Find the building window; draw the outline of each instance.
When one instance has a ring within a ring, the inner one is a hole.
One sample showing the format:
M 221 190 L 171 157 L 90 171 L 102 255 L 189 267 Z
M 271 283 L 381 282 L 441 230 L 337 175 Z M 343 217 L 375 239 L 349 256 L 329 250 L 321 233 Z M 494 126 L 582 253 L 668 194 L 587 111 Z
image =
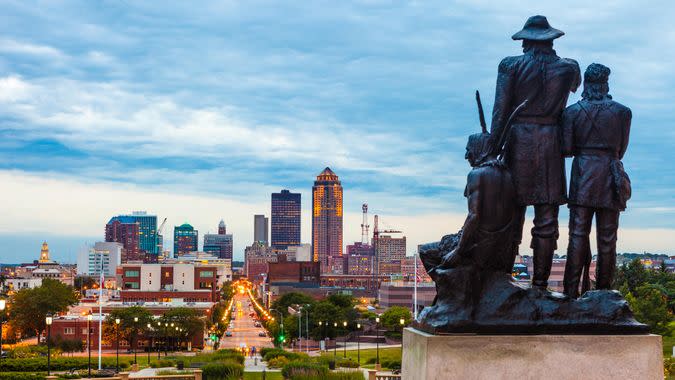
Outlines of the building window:
M 85 335 L 87 335 L 87 328 L 83 328 L 82 330 L 82 334 Z
M 140 275 L 139 271 L 137 270 L 126 270 L 125 273 L 125 277 L 139 277 Z
M 65 329 L 64 327 L 64 335 L 74 335 L 75 331 L 74 328 L 70 327 L 66 327 Z
M 202 289 L 210 289 L 212 287 L 212 283 L 208 282 L 200 282 L 199 284 L 199 288 Z
M 213 277 L 213 271 L 201 271 L 199 277 L 204 278 L 209 278 Z

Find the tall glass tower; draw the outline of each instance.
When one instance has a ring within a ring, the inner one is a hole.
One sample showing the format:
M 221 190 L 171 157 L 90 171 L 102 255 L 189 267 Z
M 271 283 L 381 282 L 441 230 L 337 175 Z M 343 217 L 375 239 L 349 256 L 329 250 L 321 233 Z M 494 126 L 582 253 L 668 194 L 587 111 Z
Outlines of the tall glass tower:
M 186 223 L 182 225 L 174 227 L 174 257 L 179 257 L 194 251 L 198 251 L 198 231 L 193 228 L 190 224 Z
M 329 262 L 332 262 L 331 258 L 337 259 L 343 255 L 343 189 L 338 177 L 330 168 L 326 167 L 317 177 L 312 190 L 312 240 L 313 260 L 321 263 L 321 272 L 326 273 L 331 272 Z
M 283 190 L 279 193 L 272 193 L 271 198 L 271 244 L 274 249 L 285 249 L 289 246 L 301 245 L 301 193 L 292 193 L 288 190 Z

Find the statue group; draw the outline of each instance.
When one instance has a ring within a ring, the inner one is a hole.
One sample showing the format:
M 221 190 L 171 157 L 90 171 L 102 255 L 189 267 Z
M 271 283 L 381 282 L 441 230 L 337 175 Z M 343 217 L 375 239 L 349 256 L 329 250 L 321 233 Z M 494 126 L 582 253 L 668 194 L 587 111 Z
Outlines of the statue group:
M 522 29 L 511 37 L 522 41 L 523 55 L 503 59 L 499 65 L 491 127 L 488 133 L 478 92 L 477 96 L 482 132 L 469 136 L 465 157 L 473 168 L 468 176 L 465 194 L 468 201 L 468 217 L 459 233 L 444 236 L 441 241 L 421 246 L 420 253 L 422 262 L 436 284 L 437 295 L 433 305 L 424 309 L 416 323 L 417 328 L 434 333 L 474 332 L 483 333 L 646 333 L 648 327 L 636 321 L 625 300 L 617 291 L 610 290 L 615 272 L 616 246 L 619 216 L 630 196 L 630 182 L 621 161 L 627 149 L 632 115 L 630 109 L 613 100 L 609 93 L 610 68 L 593 62 L 584 72 L 582 99 L 567 107 L 569 95 L 577 90 L 583 80 L 576 60 L 558 57 L 552 43 L 565 33 L 550 26 L 545 16 L 532 16 Z M 551 292 L 547 288 L 559 236 L 558 219 L 559 207 L 566 203 L 570 209 L 569 236 L 563 293 Z M 511 275 L 515 259 L 519 252 L 528 205 L 533 207 L 534 215 L 531 242 L 533 270 L 531 287 L 516 283 Z M 591 290 L 589 269 L 592 257 L 590 235 L 594 215 L 597 241 L 597 272 L 595 276 L 595 290 Z M 565 173 L 565 157 L 573 157 L 569 191 Z

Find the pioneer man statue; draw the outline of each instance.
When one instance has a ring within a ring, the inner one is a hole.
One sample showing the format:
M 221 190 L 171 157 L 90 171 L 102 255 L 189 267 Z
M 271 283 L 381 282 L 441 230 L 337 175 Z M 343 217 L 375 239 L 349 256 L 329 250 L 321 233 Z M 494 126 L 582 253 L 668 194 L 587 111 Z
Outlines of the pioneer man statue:
M 557 246 L 559 205 L 566 203 L 566 183 L 560 136 L 559 120 L 568 100 L 569 93 L 576 91 L 580 83 L 580 69 L 575 60 L 558 57 L 553 49 L 553 40 L 564 35 L 562 31 L 552 28 L 544 16 L 533 16 L 528 19 L 523 29 L 512 36 L 513 40 L 522 40 L 523 55 L 504 58 L 499 66 L 491 130 L 493 136 L 500 136 L 509 116 L 517 106 L 527 100 L 527 105 L 514 121 L 505 141 L 504 160 L 513 177 L 517 196 L 519 220 L 513 248 L 516 253 L 522 238 L 522 230 L 527 206 L 534 206 L 534 224 L 531 247 L 534 254 L 533 286 L 543 288 L 547 286 L 554 252 Z
M 617 231 L 620 211 L 625 209 L 627 200 L 630 196 L 630 182 L 624 170 L 621 162 L 628 145 L 631 120 L 631 110 L 612 99 L 608 92 L 608 79 L 610 69 L 602 65 L 593 63 L 586 69 L 584 76 L 584 89 L 581 100 L 567 108 L 563 114 L 563 139 L 564 153 L 569 156 L 574 156 L 569 193 L 570 218 L 569 223 L 569 241 L 564 281 L 564 292 L 571 297 L 578 298 L 580 278 L 585 267 L 583 291 L 589 288 L 588 268 L 591 260 L 591 253 L 589 237 L 593 217 L 595 216 L 597 235 L 597 264 L 596 289 L 610 289 L 615 271 Z

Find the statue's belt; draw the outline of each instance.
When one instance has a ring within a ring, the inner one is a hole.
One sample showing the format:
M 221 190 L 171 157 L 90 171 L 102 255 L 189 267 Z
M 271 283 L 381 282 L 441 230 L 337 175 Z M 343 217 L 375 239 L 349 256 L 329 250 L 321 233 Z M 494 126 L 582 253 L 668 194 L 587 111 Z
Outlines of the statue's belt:
M 583 156 L 581 155 L 590 156 L 604 156 L 612 158 L 618 158 L 618 154 L 614 151 L 610 149 L 588 148 L 580 148 L 575 151 L 575 156 Z
M 558 119 L 553 117 L 541 116 L 533 116 L 519 115 L 513 122 L 513 124 L 528 124 L 551 125 L 558 125 Z

